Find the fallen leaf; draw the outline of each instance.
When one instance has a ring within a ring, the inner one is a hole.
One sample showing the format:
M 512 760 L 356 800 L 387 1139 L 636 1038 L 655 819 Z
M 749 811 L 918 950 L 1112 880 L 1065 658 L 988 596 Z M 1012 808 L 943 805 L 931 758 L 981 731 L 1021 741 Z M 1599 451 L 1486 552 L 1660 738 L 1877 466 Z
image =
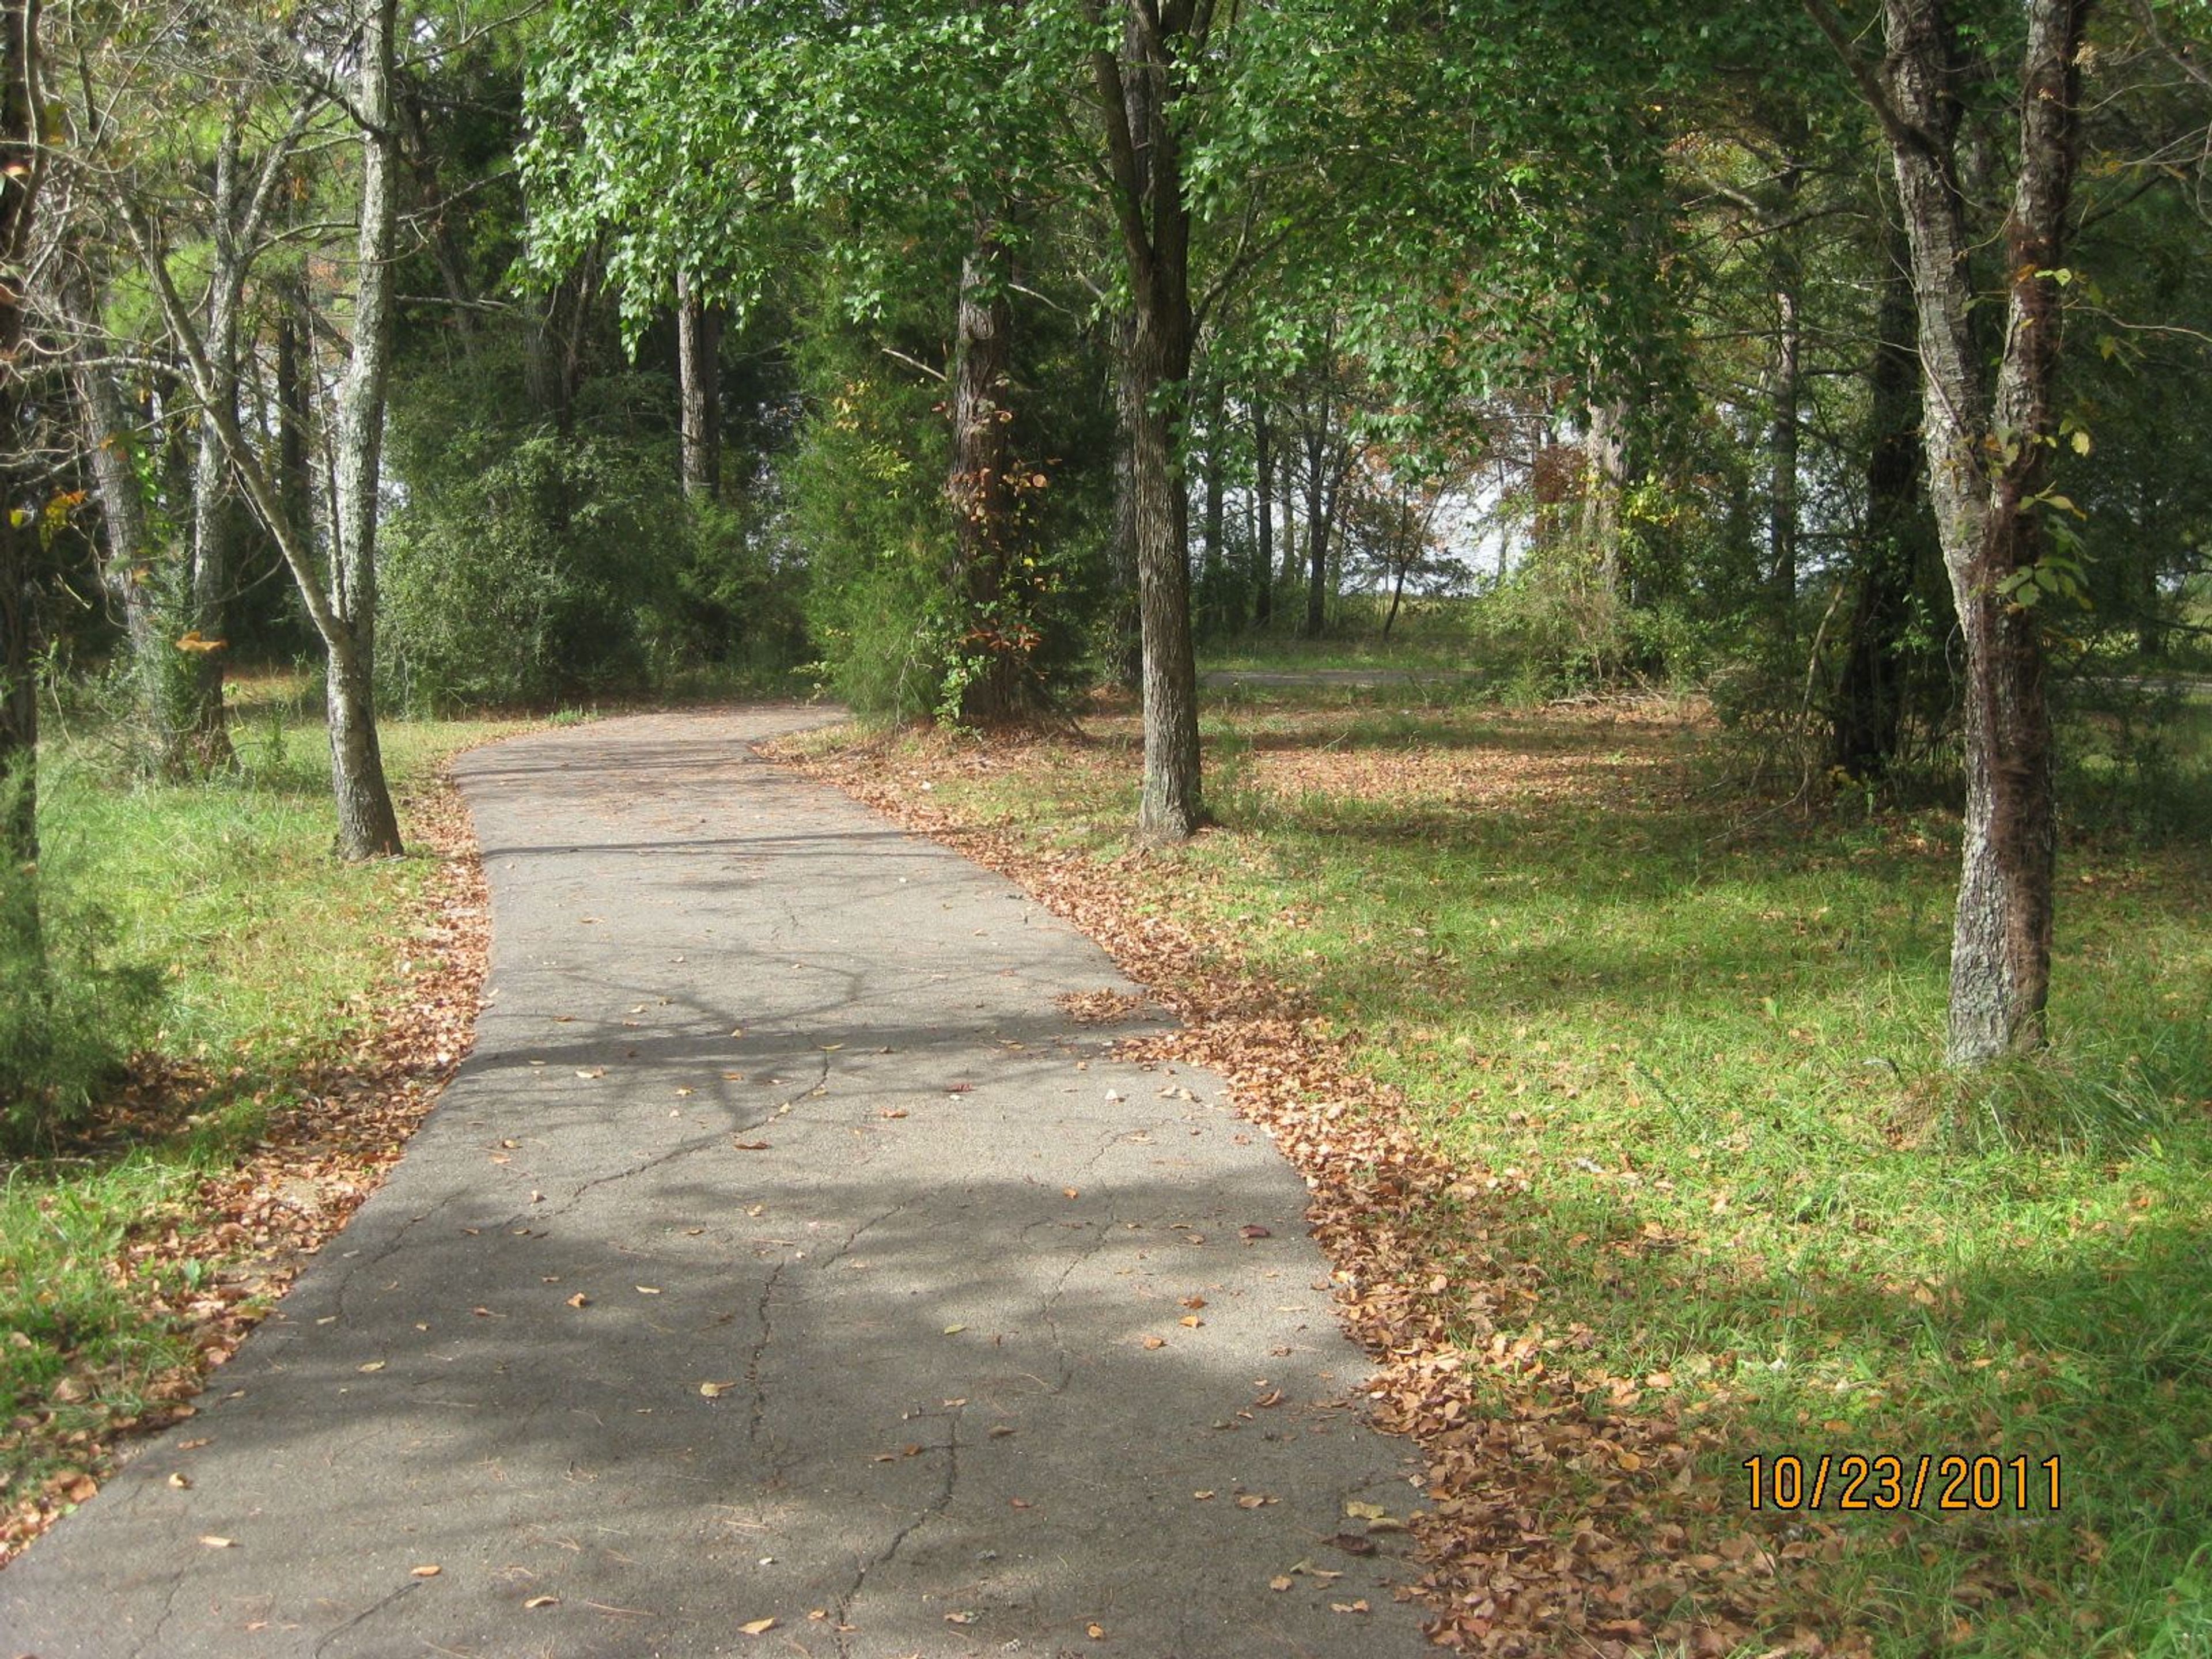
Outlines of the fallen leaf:
M 427 1579 L 440 1576 L 442 1571 L 442 1566 L 434 1564 L 425 1564 L 415 1566 L 410 1571 L 410 1576 L 419 1579 Z
M 1294 1580 L 1290 1576 L 1277 1576 L 1269 1581 L 1269 1589 L 1279 1592 L 1286 1591 L 1292 1588 Z
M 580 1310 L 588 1306 L 591 1299 L 585 1294 L 579 1292 L 566 1299 L 566 1305 Z
M 1328 1541 L 1336 1548 L 1345 1553 L 1355 1556 L 1370 1556 L 1376 1553 L 1377 1547 L 1372 1540 L 1362 1534 L 1342 1531 L 1335 1535 Z
M 732 1143 L 736 1150 L 754 1152 L 769 1149 L 769 1143 L 759 1140 L 749 1141 L 738 1140 Z
M 172 1472 L 167 1478 L 167 1483 L 171 1487 L 180 1490 L 190 1489 L 191 1483 L 190 1478 L 180 1472 Z
M 944 1621 L 949 1624 L 963 1626 L 974 1624 L 977 1621 L 979 1615 L 972 1611 L 959 1611 L 943 1614 Z
M 1182 1327 L 1194 1329 L 1202 1327 L 1205 1322 L 1196 1315 L 1188 1315 L 1182 1317 L 1177 1322 Z
M 1091 1639 L 1099 1640 L 1106 1638 L 1107 1632 L 1103 1626 L 1095 1622 L 1086 1624 L 1086 1634 Z
M 1350 1614 L 1364 1614 L 1370 1611 L 1368 1602 L 1364 1598 L 1347 1603 L 1331 1602 L 1331 1607 L 1334 1612 Z
M 1062 1189 L 1064 1198 L 1071 1200 L 1078 1199 L 1080 1195 L 1079 1188 L 1069 1187 Z
M 1210 1500 L 1217 1495 L 1216 1491 L 1210 1489 L 1194 1490 L 1193 1495 L 1194 1500 L 1203 1501 Z
M 698 1391 L 701 1395 L 708 1399 L 716 1399 L 738 1386 L 738 1381 L 733 1380 L 720 1382 L 712 1381 L 703 1382 L 699 1385 Z
M 1148 1350 L 1156 1350 L 1166 1346 L 1166 1339 L 1155 1335 L 1147 1335 L 1142 1339 L 1142 1346 Z
M 634 1287 L 639 1294 L 653 1296 L 656 1296 L 663 1293 L 662 1290 L 659 1287 L 647 1286 L 640 1285 Z
M 967 1328 L 963 1323 L 955 1323 L 944 1328 L 942 1334 L 949 1336 L 956 1335 L 965 1331 Z
M 690 1097 L 696 1092 L 692 1087 L 678 1087 L 673 1091 L 678 1097 Z
M 1385 1518 L 1389 1513 L 1383 1506 L 1360 1501 L 1348 1501 L 1344 1506 L 1344 1513 L 1350 1517 L 1373 1521 Z
M 890 1120 L 904 1119 L 908 1116 L 908 1109 L 903 1108 L 887 1108 L 879 1111 L 878 1115 L 881 1119 Z
M 1249 1241 L 1273 1237 L 1272 1230 L 1263 1225 L 1253 1224 L 1242 1226 L 1239 1230 L 1240 1237 Z
M 744 1623 L 739 1627 L 742 1632 L 750 1636 L 762 1635 L 776 1627 L 778 1621 L 775 1618 L 770 1617 Z
M 1207 1301 L 1203 1296 L 1193 1295 L 1181 1299 L 1181 1305 L 1193 1310 L 1202 1309 L 1207 1305 Z
M 364 1364 L 358 1366 L 357 1370 L 362 1373 L 373 1373 L 380 1371 L 385 1369 L 387 1362 L 381 1360 Z
M 1249 1511 L 1263 1506 L 1277 1503 L 1277 1498 L 1268 1496 L 1248 1493 L 1238 1496 L 1235 1500 L 1237 1507 Z
M 551 1595 L 541 1595 L 526 1599 L 522 1605 L 526 1609 L 532 1610 L 558 1605 L 560 1598 Z
M 216 1549 L 226 1549 L 233 1547 L 234 1540 L 228 1537 L 213 1534 L 204 1534 L 199 1537 L 198 1541 L 206 1547 Z

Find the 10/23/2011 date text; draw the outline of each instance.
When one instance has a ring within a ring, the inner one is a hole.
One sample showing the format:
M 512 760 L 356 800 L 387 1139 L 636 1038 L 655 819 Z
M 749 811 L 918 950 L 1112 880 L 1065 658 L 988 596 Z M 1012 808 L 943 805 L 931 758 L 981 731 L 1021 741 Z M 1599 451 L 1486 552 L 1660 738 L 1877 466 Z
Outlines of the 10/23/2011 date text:
M 1865 1511 L 1931 1510 L 1957 1513 L 2058 1510 L 2062 1504 L 2061 1458 L 1925 1454 L 1905 1456 L 1850 1453 L 1756 1456 L 1745 1460 L 1750 1510 Z

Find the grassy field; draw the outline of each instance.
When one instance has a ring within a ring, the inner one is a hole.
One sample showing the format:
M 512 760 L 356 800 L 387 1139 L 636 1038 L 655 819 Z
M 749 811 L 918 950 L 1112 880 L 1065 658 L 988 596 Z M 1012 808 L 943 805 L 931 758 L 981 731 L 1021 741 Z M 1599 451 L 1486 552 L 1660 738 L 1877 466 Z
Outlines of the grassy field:
M 87 1493 L 106 1435 L 189 1394 L 198 1367 L 195 1342 L 211 1340 L 205 1316 L 251 1292 L 224 1279 L 220 1263 L 258 1242 L 235 1217 L 209 1212 L 202 1186 L 241 1164 L 276 1114 L 346 1062 L 403 997 L 399 969 L 410 911 L 439 866 L 430 853 L 348 868 L 335 860 L 323 729 L 292 683 L 267 679 L 235 688 L 239 775 L 190 788 L 132 781 L 103 727 L 65 718 L 49 727 L 41 823 L 57 918 L 160 985 L 136 1037 L 142 1054 L 85 1121 L 37 1157 L 0 1166 L 0 1509 Z M 397 793 L 422 799 L 442 758 L 503 728 L 478 724 L 400 722 L 385 727 L 384 754 Z
M 1751 1652 L 1805 1632 L 1833 1646 L 1893 1654 L 2202 1656 L 2212 1645 L 2212 854 L 2202 834 L 2149 844 L 2078 832 L 2063 851 L 2051 1052 L 1969 1080 L 1939 1066 L 1956 830 L 1952 815 L 1843 805 L 1815 816 L 1747 796 L 1713 761 L 1714 733 L 1693 708 L 1660 704 L 1512 713 L 1476 706 L 1412 706 L 1391 690 L 1247 688 L 1206 718 L 1210 797 L 1221 826 L 1172 856 L 1132 856 L 1135 733 L 1126 716 L 1091 721 L 1091 744 L 1041 744 L 1008 759 L 942 738 L 873 740 L 847 763 L 931 783 L 933 805 L 1032 849 L 1076 860 L 1193 932 L 1224 974 L 1253 972 L 1292 992 L 1316 1041 L 1340 1042 L 1422 1141 L 1468 1178 L 1421 1212 L 1406 1294 L 1438 1300 L 1480 1413 L 1568 1419 L 1615 1459 L 1545 1479 L 1534 1540 L 1603 1540 L 1658 1562 L 1614 1612 L 1636 1650 L 1689 1651 L 1711 1618 L 1696 1566 L 1756 1560 L 1729 1592 L 1759 1629 Z M 1915 1507 L 1869 1482 L 1847 1496 L 1850 1455 L 1899 1457 L 1909 1489 L 1923 1455 L 1988 1459 L 1978 1510 L 1972 1461 L 1947 1512 L 1940 1462 Z M 1632 1453 L 1638 1435 L 1692 1447 L 1688 1474 L 1662 1481 Z M 2206 802 L 2207 729 L 2176 734 L 2187 766 L 2165 781 Z M 1776 1457 L 1803 1458 L 1804 1490 L 1776 1492 Z M 1822 1455 L 1831 1459 L 1820 1510 L 1806 1507 Z

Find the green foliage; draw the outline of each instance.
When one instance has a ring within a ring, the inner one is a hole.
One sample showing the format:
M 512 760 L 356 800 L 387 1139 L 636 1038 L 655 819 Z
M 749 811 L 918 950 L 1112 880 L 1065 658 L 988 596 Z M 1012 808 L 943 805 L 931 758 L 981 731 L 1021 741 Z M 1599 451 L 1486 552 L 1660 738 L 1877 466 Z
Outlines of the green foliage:
M 464 493 L 441 492 L 417 501 L 386 526 L 382 576 L 387 684 L 403 705 L 424 709 L 532 704 L 588 692 L 639 686 L 647 682 L 647 636 L 653 619 L 672 606 L 689 534 L 668 456 L 604 440 L 526 436 L 471 480 Z
M 809 370 L 816 386 L 812 412 L 783 472 L 783 492 L 789 514 L 785 532 L 807 556 L 806 615 L 824 684 L 857 712 L 876 719 L 902 720 L 934 713 L 956 690 L 951 678 L 959 632 L 952 574 L 952 526 L 943 499 L 950 436 L 933 410 L 936 392 L 870 364 L 865 342 L 854 336 L 838 351 L 825 339 Z
M 123 949 L 113 915 L 89 896 L 95 888 L 83 866 L 83 823 L 71 786 L 49 777 L 40 803 L 41 857 L 36 866 L 0 865 L 0 1152 L 21 1152 L 41 1147 L 82 1115 L 94 1091 L 150 1032 L 160 1000 L 157 975 Z M 23 786 L 20 776 L 0 781 L 0 811 L 11 810 L 5 797 Z

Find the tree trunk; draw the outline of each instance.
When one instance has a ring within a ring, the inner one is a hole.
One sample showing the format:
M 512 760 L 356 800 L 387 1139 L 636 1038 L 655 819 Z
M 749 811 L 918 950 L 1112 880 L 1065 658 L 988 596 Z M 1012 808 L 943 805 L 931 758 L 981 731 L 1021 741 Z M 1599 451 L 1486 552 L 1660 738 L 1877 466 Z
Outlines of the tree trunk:
M 1200 568 L 1205 577 L 1205 590 L 1214 596 L 1222 611 L 1211 625 L 1218 630 L 1231 630 L 1241 624 L 1242 617 L 1235 585 L 1224 580 L 1224 547 L 1225 483 L 1224 427 L 1225 390 L 1217 379 L 1206 403 L 1205 468 L 1202 479 L 1203 503 L 1200 530 Z
M 1327 509 L 1326 451 L 1332 411 L 1325 394 L 1319 404 L 1317 416 L 1305 433 L 1307 530 L 1306 567 L 1306 599 L 1302 635 L 1305 639 L 1318 640 L 1324 631 L 1326 617 L 1328 544 L 1331 515 Z
M 1953 1064 L 1972 1065 L 2042 1044 L 2048 987 L 2055 860 L 2052 742 L 2032 576 L 2044 548 L 2037 497 L 2046 489 L 2057 425 L 2051 402 L 2061 324 L 2059 270 L 2079 141 L 2079 57 L 2091 0 L 2027 0 L 2027 42 L 2020 81 L 2020 163 L 2002 240 L 2008 313 L 1994 389 L 1977 349 L 1970 312 L 1976 297 L 1965 196 L 1959 187 L 1954 43 L 1939 0 L 1884 0 L 1887 130 L 1910 248 L 1917 307 L 1929 489 L 1965 646 L 1966 685 L 1963 720 L 1966 785 L 1961 877 L 1951 967 L 1948 1054 Z
M 1777 312 L 1770 447 L 1769 535 L 1771 586 L 1778 610 L 1786 622 L 1792 613 L 1798 582 L 1800 409 L 1802 326 L 1799 277 L 1795 257 L 1786 251 L 1778 254 L 1775 299 Z
M 1143 651 L 1139 592 L 1138 526 L 1135 456 L 1141 395 L 1134 381 L 1134 318 L 1124 313 L 1113 321 L 1114 396 L 1116 427 L 1113 506 L 1109 555 L 1112 587 L 1108 604 L 1106 653 L 1108 674 L 1114 685 L 1142 692 Z
M 374 550 L 393 307 L 392 268 L 397 243 L 396 187 L 398 148 L 390 86 L 394 46 L 396 0 L 366 0 L 357 91 L 363 131 L 359 240 L 350 360 L 339 398 L 330 601 L 323 632 L 328 660 L 327 708 L 339 854 L 349 860 L 398 854 L 403 849 L 377 738 L 373 684 L 376 599 Z
M 158 660 L 161 642 L 154 603 L 155 559 L 143 486 L 132 460 L 132 445 L 125 404 L 110 370 L 102 364 L 83 360 L 74 374 L 95 497 L 99 502 L 105 551 L 100 565 L 100 583 L 124 621 L 128 649 L 142 676 Z M 88 336 L 82 349 L 85 359 L 95 356 L 99 346 Z M 137 690 L 149 705 L 155 702 L 142 678 Z
M 1194 653 L 1190 626 L 1188 500 L 1176 446 L 1193 355 L 1194 318 L 1189 289 L 1189 217 L 1182 187 L 1179 131 L 1173 118 L 1177 88 L 1173 52 L 1181 46 L 1203 50 L 1204 40 L 1192 33 L 1188 6 L 1146 11 L 1133 2 L 1125 19 L 1121 53 L 1093 52 L 1094 76 L 1105 120 L 1114 210 L 1120 224 L 1133 298 L 1133 327 L 1127 337 L 1126 414 L 1131 423 L 1131 484 L 1143 656 L 1144 766 L 1137 834 L 1146 842 L 1185 840 L 1202 823 Z
M 22 294 L 15 276 L 27 261 L 34 202 L 41 173 L 35 94 L 37 0 L 0 0 L 0 266 L 9 276 L 0 283 L 0 956 L 29 970 L 33 994 L 43 1007 L 45 955 L 38 887 L 38 706 L 33 631 L 33 574 L 38 547 L 38 523 L 28 467 L 24 389 L 19 365 L 25 330 Z M 44 1044 L 44 1020 L 25 1020 L 20 1042 Z M 5 1056 L 27 1073 L 35 1068 L 38 1054 Z
M 312 323 L 304 316 L 308 301 L 303 291 L 288 285 L 282 294 L 276 324 L 276 395 L 278 425 L 277 465 L 279 493 L 289 517 L 302 538 L 312 538 L 314 490 L 309 446 L 309 398 L 302 359 L 311 354 Z
M 694 278 L 680 274 L 677 281 L 679 360 L 682 486 L 688 498 L 710 501 L 720 497 L 721 459 L 719 378 L 721 318 L 720 310 L 702 301 Z
M 952 374 L 953 456 L 945 492 L 953 511 L 959 589 L 965 629 L 961 652 L 968 665 L 961 689 L 960 719 L 967 726 L 987 726 L 1012 720 L 1022 704 L 1029 644 L 1025 617 L 1014 614 L 1007 575 L 1015 532 L 1011 480 L 1012 410 L 1009 404 L 1012 326 L 1006 252 L 992 223 L 978 222 L 960 277 Z
M 1270 428 L 1264 405 L 1255 399 L 1253 413 L 1253 425 L 1255 463 L 1255 515 L 1254 617 L 1255 627 L 1264 629 L 1272 619 L 1275 576 L 1273 557 L 1273 457 L 1270 444 Z
M 1895 760 L 1903 730 L 1905 664 L 1899 659 L 1917 572 L 1936 558 L 1935 528 L 1927 507 L 1922 452 L 1915 310 L 1902 234 L 1886 236 L 1886 264 L 1877 314 L 1877 343 L 1869 380 L 1870 424 L 1864 540 L 1859 552 L 1853 605 L 1832 724 L 1831 765 L 1856 780 L 1885 776 Z

